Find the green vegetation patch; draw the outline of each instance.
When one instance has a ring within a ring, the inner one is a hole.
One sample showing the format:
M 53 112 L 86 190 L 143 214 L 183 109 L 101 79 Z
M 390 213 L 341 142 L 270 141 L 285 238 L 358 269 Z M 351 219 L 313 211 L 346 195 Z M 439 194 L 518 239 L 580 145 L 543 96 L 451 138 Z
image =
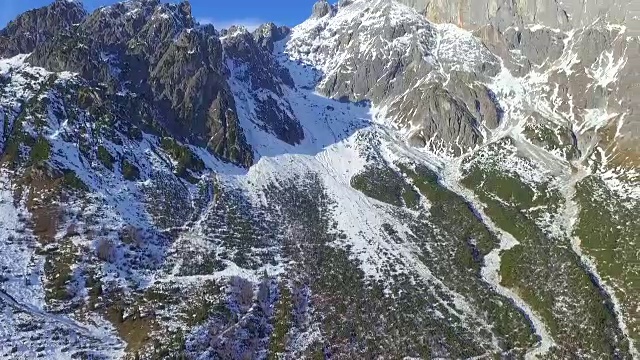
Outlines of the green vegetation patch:
M 103 293 L 102 282 L 100 278 L 93 272 L 91 271 L 86 274 L 85 279 L 85 285 L 88 290 L 87 292 L 89 297 L 88 302 L 89 309 L 92 310 L 97 306 Z
M 422 195 L 428 199 L 430 204 L 429 212 L 416 221 L 409 223 L 414 234 L 417 238 L 413 240 L 425 251 L 420 258 L 446 285 L 463 295 L 479 308 L 493 326 L 493 332 L 500 338 L 504 351 L 514 355 L 521 355 L 523 350 L 534 345 L 536 340 L 530 325 L 524 314 L 517 309 L 506 299 L 495 293 L 484 281 L 480 280 L 484 256 L 499 246 L 499 239 L 489 232 L 472 207 L 461 197 L 440 184 L 437 174 L 422 165 L 409 166 L 404 164 L 397 164 L 406 175 L 411 178 L 413 183 Z
M 39 164 L 49 159 L 51 154 L 51 147 L 48 141 L 44 137 L 40 136 L 37 139 L 34 145 L 32 146 L 30 154 L 30 160 L 32 164 Z
M 287 336 L 292 326 L 292 318 L 293 310 L 292 295 L 290 290 L 284 282 L 279 285 L 278 297 L 275 310 L 275 314 L 273 322 L 273 332 L 271 336 L 270 342 L 268 360 L 277 360 L 286 350 L 287 340 Z
M 279 215 L 288 231 L 283 240 L 283 255 L 295 265 L 295 271 L 289 274 L 290 278 L 293 310 L 288 316 L 278 315 L 282 322 L 282 334 L 287 328 L 294 333 L 305 331 L 305 321 L 319 323 L 323 341 L 316 343 L 302 354 L 287 354 L 295 358 L 322 358 L 323 353 L 329 353 L 338 358 L 375 358 L 381 355 L 391 358 L 402 358 L 406 356 L 433 358 L 445 353 L 452 358 L 467 358 L 485 354 L 488 350 L 478 338 L 476 329 L 472 333 L 460 323 L 460 318 L 455 316 L 444 307 L 431 289 L 436 285 L 413 280 L 410 274 L 393 272 L 405 259 L 390 259 L 389 268 L 383 268 L 384 282 L 368 281 L 357 260 L 353 259 L 349 250 L 336 247 L 336 243 L 344 243 L 346 236 L 333 231 L 332 204 L 321 183 L 313 174 L 267 189 L 268 199 L 283 211 Z M 305 310 L 313 303 L 313 313 Z
M 20 115 L 14 121 L 13 127 L 11 130 L 9 127 L 8 121 L 5 121 L 4 126 L 4 134 L 8 134 L 5 139 L 5 147 L 2 156 L 2 161 L 12 167 L 14 167 L 21 163 L 21 146 L 33 146 L 37 140 L 24 131 L 23 126 L 23 121 L 25 121 L 25 110 L 23 109 Z
M 181 275 L 187 276 L 212 274 L 225 269 L 229 261 L 238 266 L 247 269 L 257 270 L 264 264 L 271 263 L 276 264 L 276 235 L 278 231 L 273 221 L 267 220 L 262 210 L 257 211 L 243 194 L 229 189 L 218 187 L 217 190 L 209 189 L 208 191 L 215 191 L 215 199 L 207 210 L 208 214 L 206 228 L 211 247 L 208 251 L 188 249 L 184 249 L 181 254 L 184 264 L 181 269 Z
M 197 180 L 190 176 L 187 170 L 190 170 L 194 172 L 199 172 L 205 169 L 205 163 L 186 146 L 181 145 L 176 141 L 168 137 L 166 137 L 161 140 L 161 146 L 177 163 L 175 174 L 193 183 L 197 183 Z
M 398 164 L 402 171 L 411 178 L 414 184 L 421 194 L 427 198 L 432 204 L 430 211 L 430 215 L 440 220 L 450 222 L 451 226 L 457 226 L 465 231 L 458 236 L 464 239 L 474 238 L 477 248 L 483 256 L 487 254 L 498 245 L 498 241 L 491 235 L 466 202 L 458 195 L 439 184 L 437 175 L 426 167 L 419 165 L 412 169 L 403 164 Z
M 636 346 L 640 346 L 640 262 L 639 258 L 640 240 L 640 203 L 631 201 L 625 201 L 610 191 L 600 179 L 592 176 L 585 179 L 576 185 L 576 200 L 580 208 L 579 218 L 574 233 L 580 240 L 583 251 L 595 260 L 598 273 L 603 279 L 615 292 L 615 296 L 621 304 L 623 314 L 629 331 L 635 342 Z
M 540 146 L 550 151 L 558 152 L 563 155 L 564 155 L 565 159 L 570 160 L 577 158 L 579 155 L 579 151 L 575 145 L 570 131 L 561 127 L 556 128 L 552 128 L 546 125 L 531 122 L 525 126 L 524 134 L 531 142 Z
M 140 171 L 135 165 L 128 161 L 129 160 L 124 159 L 121 163 L 121 172 L 123 176 L 126 180 L 132 181 L 136 181 L 140 179 Z
M 502 284 L 512 289 L 522 297 L 543 320 L 557 343 L 555 355 L 561 357 L 583 356 L 600 358 L 611 357 L 625 351 L 625 344 L 620 338 L 615 318 L 606 299 L 594 283 L 578 257 L 572 250 L 568 238 L 556 239 L 549 236 L 537 225 L 535 217 L 537 213 L 528 211 L 532 207 L 543 207 L 552 214 L 560 210 L 563 199 L 556 190 L 544 185 L 534 189 L 516 177 L 499 173 L 494 170 L 473 166 L 462 183 L 473 191 L 486 206 L 484 210 L 497 226 L 514 236 L 521 244 L 502 254 L 501 270 Z
M 229 312 L 224 305 L 220 303 L 218 298 L 221 294 L 219 287 L 214 281 L 208 281 L 200 285 L 202 286 L 193 293 L 187 302 L 188 306 L 184 312 L 183 319 L 187 325 L 191 327 L 202 324 L 212 316 L 216 314 L 223 314 L 226 318 Z
M 113 164 L 115 161 L 115 159 L 107 149 L 107 148 L 101 145 L 99 147 L 98 145 L 97 156 L 98 160 L 109 170 L 113 170 Z
M 78 177 L 74 170 L 63 170 L 63 184 L 71 189 L 83 191 L 89 191 L 89 187 Z
M 70 299 L 74 296 L 69 290 L 69 285 L 72 279 L 73 272 L 72 268 L 75 264 L 77 259 L 76 251 L 70 239 L 66 239 L 56 247 L 56 248 L 46 253 L 44 268 L 44 273 L 46 277 L 45 294 L 46 301 L 65 301 Z
M 402 176 L 389 167 L 377 167 L 369 166 L 362 172 L 354 176 L 351 180 L 351 186 L 369 197 L 398 207 L 405 206 L 412 208 L 418 207 L 419 203 L 419 196 L 415 190 L 408 184 Z

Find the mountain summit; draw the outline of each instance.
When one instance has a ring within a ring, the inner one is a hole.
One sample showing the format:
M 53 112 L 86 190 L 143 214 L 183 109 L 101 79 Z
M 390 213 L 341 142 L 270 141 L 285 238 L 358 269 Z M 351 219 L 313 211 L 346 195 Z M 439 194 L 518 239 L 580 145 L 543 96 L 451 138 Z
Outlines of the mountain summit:
M 22 13 L 0 33 L 0 358 L 211 359 L 411 359 L 415 358 L 636 359 L 640 356 L 639 222 L 640 200 L 640 101 L 638 96 L 640 41 L 626 1 L 421 1 L 365 0 L 317 1 L 306 21 L 292 29 L 267 23 L 252 32 L 240 26 L 222 30 L 196 22 L 189 2 L 165 3 L 158 0 L 129 0 L 88 13 L 79 2 L 58 0 L 45 7 Z

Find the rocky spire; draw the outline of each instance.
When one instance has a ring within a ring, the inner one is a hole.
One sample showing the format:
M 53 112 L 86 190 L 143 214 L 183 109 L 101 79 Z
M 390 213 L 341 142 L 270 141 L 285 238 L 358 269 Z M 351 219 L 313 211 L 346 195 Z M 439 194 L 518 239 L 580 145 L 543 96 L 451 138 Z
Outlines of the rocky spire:
M 314 4 L 312 12 L 312 17 L 319 18 L 323 17 L 331 13 L 332 9 L 330 4 L 325 0 L 319 0 Z
M 192 14 L 192 8 L 190 2 L 187 0 L 183 1 L 178 5 L 179 13 L 186 17 L 190 17 Z
M 22 14 L 8 24 L 6 28 L 0 30 L 0 57 L 10 57 L 19 54 L 30 53 L 39 45 L 50 39 L 57 34 L 64 31 L 68 31 L 73 25 L 82 21 L 88 15 L 79 1 L 65 0 L 55 0 L 51 5 L 26 12 Z
M 179 3 L 178 7 L 178 11 L 177 11 L 181 19 L 183 19 L 183 23 L 186 27 L 190 28 L 194 26 L 195 24 L 195 20 L 192 15 L 192 8 L 190 3 L 188 0 L 184 0 Z
M 287 26 L 282 26 L 278 27 L 273 23 L 267 23 L 262 25 L 252 33 L 256 42 L 261 46 L 266 49 L 270 52 L 272 52 L 274 48 L 274 43 L 282 40 L 286 38 L 289 34 L 291 30 Z

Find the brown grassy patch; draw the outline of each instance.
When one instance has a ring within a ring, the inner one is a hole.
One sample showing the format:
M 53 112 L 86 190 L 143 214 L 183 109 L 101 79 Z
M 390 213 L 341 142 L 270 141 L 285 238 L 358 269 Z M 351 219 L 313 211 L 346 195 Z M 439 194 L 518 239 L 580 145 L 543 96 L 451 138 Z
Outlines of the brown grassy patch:
M 53 242 L 55 237 L 62 213 L 59 204 L 61 197 L 62 179 L 56 179 L 44 170 L 33 166 L 31 169 L 27 170 L 19 185 L 26 191 L 26 204 L 27 208 L 32 215 L 34 236 L 36 235 L 41 244 L 45 245 Z
M 124 307 L 122 303 L 117 303 L 110 306 L 106 309 L 105 317 L 116 329 L 120 338 L 124 340 L 127 344 L 125 351 L 130 354 L 135 354 L 139 352 L 150 342 L 152 333 L 156 327 L 154 319 L 150 317 L 143 317 L 137 312 L 123 319 Z
M 613 121 L 605 128 L 600 130 L 599 133 L 601 137 L 600 142 L 601 147 L 613 155 L 609 160 L 608 167 L 613 168 L 620 166 L 631 169 L 640 167 L 640 148 L 634 140 L 638 139 L 627 135 L 620 138 L 616 138 L 617 128 L 617 121 Z

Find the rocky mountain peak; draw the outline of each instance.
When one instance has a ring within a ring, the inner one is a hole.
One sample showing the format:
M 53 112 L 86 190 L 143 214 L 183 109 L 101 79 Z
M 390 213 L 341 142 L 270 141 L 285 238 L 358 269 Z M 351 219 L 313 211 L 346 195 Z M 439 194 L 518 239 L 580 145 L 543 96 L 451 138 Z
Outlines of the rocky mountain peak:
M 333 11 L 332 7 L 327 0 L 319 0 L 313 5 L 312 12 L 312 17 L 319 18 L 329 15 Z
M 289 27 L 283 26 L 277 26 L 273 23 L 266 23 L 257 28 L 254 32 L 253 35 L 257 43 L 271 52 L 273 52 L 275 43 L 283 40 L 290 34 L 291 30 Z
M 482 126 L 497 127 L 500 111 L 487 87 L 477 84 L 478 80 L 486 81 L 497 74 L 499 67 L 498 60 L 474 37 L 453 27 L 434 25 L 415 10 L 394 1 L 384 0 L 365 1 L 357 0 L 337 9 L 333 15 L 320 18 L 313 16 L 307 21 L 294 29 L 288 47 L 288 53 L 320 70 L 325 75 L 317 86 L 320 92 L 333 98 L 354 101 L 371 101 L 388 110 L 400 127 L 408 129 L 411 143 L 426 145 L 435 137 L 448 144 L 456 143 L 451 148 L 454 153 L 460 153 L 460 148 L 470 148 L 483 141 Z M 446 81 L 455 66 L 461 75 L 454 77 L 455 81 Z M 424 79 L 430 79 L 435 83 L 439 81 L 450 86 L 432 86 Z M 441 128 L 441 123 L 432 119 L 446 119 L 447 129 Z M 465 48 L 465 57 L 455 50 Z M 437 103 L 447 103 L 447 107 L 439 107 Z
M 4 29 L 0 30 L 0 57 L 11 57 L 19 54 L 30 53 L 39 45 L 49 40 L 58 33 L 64 31 L 69 31 L 75 25 L 81 22 L 87 15 L 81 3 L 76 1 L 57 0 L 48 6 L 28 11 L 22 14 L 8 24 Z
M 181 14 L 185 17 L 192 17 L 192 8 L 190 3 L 188 0 L 184 0 L 179 3 L 178 7 L 180 14 Z

